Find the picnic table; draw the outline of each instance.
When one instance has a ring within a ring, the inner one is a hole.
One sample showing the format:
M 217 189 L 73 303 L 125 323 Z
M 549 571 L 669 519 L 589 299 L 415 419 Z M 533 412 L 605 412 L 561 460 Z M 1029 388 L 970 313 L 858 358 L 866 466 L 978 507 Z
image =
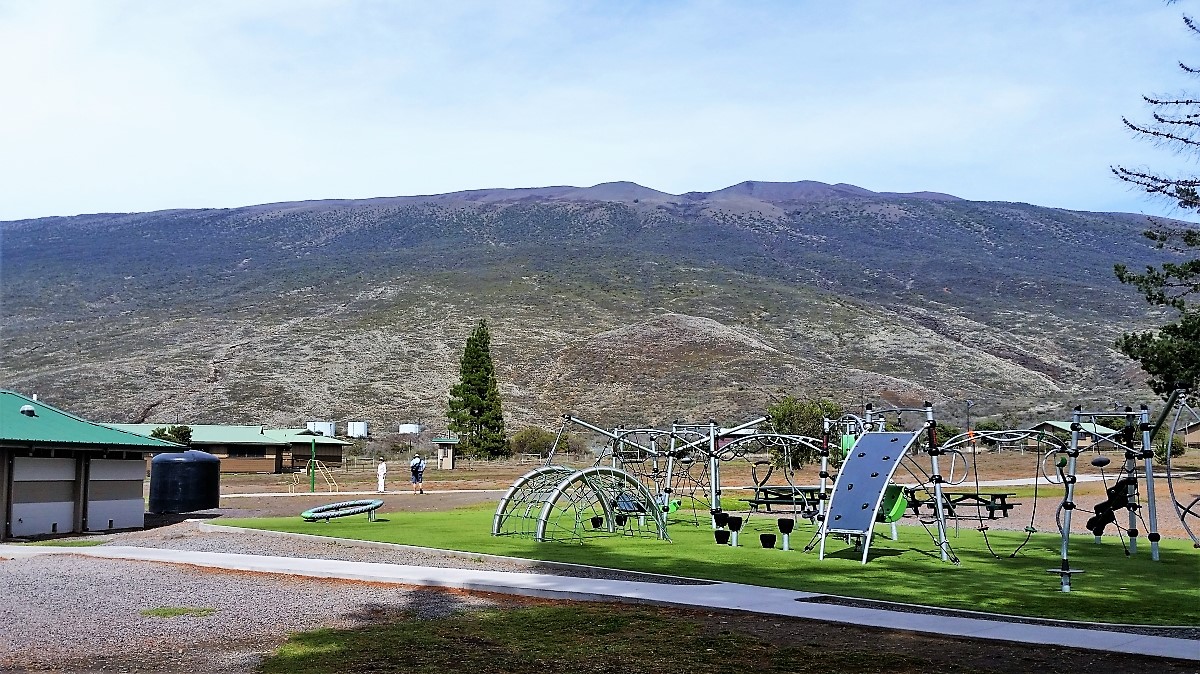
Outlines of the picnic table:
M 764 508 L 766 512 L 771 512 L 772 506 L 785 506 L 793 510 L 798 507 L 806 510 L 816 510 L 820 497 L 821 488 L 817 486 L 800 486 L 785 485 L 781 486 L 758 486 L 744 488 L 753 490 L 753 497 L 749 499 L 739 499 L 748 503 L 752 512 L 758 512 L 760 506 Z
M 1007 500 L 1017 494 L 1009 492 L 982 492 L 942 491 L 943 505 L 947 517 L 956 518 L 977 516 L 978 509 L 974 515 L 960 514 L 959 509 L 963 507 L 969 508 L 984 509 L 988 512 L 988 519 L 997 519 L 997 512 L 1003 517 L 1008 517 L 1009 510 L 1022 503 Z M 930 495 L 923 498 L 914 496 L 910 499 L 909 506 L 918 516 L 922 507 L 935 510 L 934 498 Z

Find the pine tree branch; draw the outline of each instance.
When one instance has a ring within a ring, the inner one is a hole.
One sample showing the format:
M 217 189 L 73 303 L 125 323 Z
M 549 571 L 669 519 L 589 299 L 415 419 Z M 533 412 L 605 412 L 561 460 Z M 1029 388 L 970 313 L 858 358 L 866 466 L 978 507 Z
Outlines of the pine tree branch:
M 1160 130 L 1153 127 L 1137 125 L 1123 117 L 1122 120 L 1127 127 L 1134 132 L 1150 136 L 1158 140 L 1174 142 L 1189 146 L 1200 146 L 1200 140 Z

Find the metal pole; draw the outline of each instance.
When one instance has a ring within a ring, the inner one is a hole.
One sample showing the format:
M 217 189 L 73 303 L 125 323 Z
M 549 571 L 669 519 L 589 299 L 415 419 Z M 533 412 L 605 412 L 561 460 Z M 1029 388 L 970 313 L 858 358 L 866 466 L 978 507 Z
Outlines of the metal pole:
M 310 484 L 310 493 L 315 492 L 316 482 L 316 445 L 315 436 L 311 439 L 310 450 L 310 460 L 309 464 Z
M 1059 572 L 1062 592 L 1071 592 L 1071 570 L 1069 562 L 1069 539 L 1071 528 L 1071 519 L 1075 504 L 1073 500 L 1076 478 L 1077 458 L 1080 452 L 1079 446 L 1082 412 L 1081 406 L 1076 406 L 1073 412 L 1071 428 L 1071 444 L 1068 450 L 1068 464 L 1064 480 L 1066 490 L 1062 507 L 1064 512 L 1062 529 L 1061 552 L 1061 559 Z
M 829 476 L 829 457 L 830 455 L 829 444 L 830 435 L 832 430 L 832 421 L 828 418 L 823 418 L 823 435 L 822 448 L 820 453 L 821 459 L 821 466 L 819 474 L 820 482 L 820 489 L 818 497 L 818 522 L 823 522 L 825 518 L 827 493 L 827 484 Z M 840 446 L 841 441 L 839 436 L 838 441 Z
M 1126 485 L 1126 495 L 1127 501 L 1131 506 L 1127 508 L 1128 516 L 1129 544 L 1129 554 L 1137 554 L 1137 515 L 1136 510 L 1137 496 L 1136 469 L 1137 465 L 1136 460 L 1140 456 L 1140 452 L 1135 452 L 1133 448 L 1133 440 L 1123 432 L 1121 436 L 1122 441 L 1128 440 L 1128 445 L 1125 449 L 1125 459 L 1123 469 L 1123 476 L 1134 480 Z M 1125 407 L 1125 421 L 1126 427 L 1133 426 L 1133 411 L 1132 407 Z
M 969 446 L 973 451 L 975 448 L 975 443 L 974 438 L 971 432 L 971 409 L 974 403 L 973 400 L 968 399 L 966 402 L 966 430 L 968 438 Z
M 709 445 L 710 495 L 710 516 L 713 530 L 717 529 L 715 518 L 715 513 L 720 512 L 722 508 L 720 500 L 721 495 L 720 480 L 720 462 L 718 458 L 716 445 L 717 437 L 717 425 L 715 420 L 710 420 L 708 441 Z
M 1148 405 L 1142 404 L 1140 418 L 1142 434 L 1143 455 L 1146 484 L 1146 502 L 1148 513 L 1148 537 L 1151 547 L 1151 558 L 1154 562 L 1159 560 L 1159 544 L 1160 536 L 1157 529 L 1156 507 L 1152 464 L 1153 456 L 1152 438 L 1150 429 Z
M 938 537 L 941 560 L 947 562 L 949 544 L 947 539 L 945 515 L 943 507 L 943 493 L 942 488 L 943 478 L 940 474 L 938 457 L 944 451 L 937 447 L 936 428 L 936 421 L 934 420 L 932 403 L 925 401 L 926 425 L 928 432 L 929 447 L 928 452 L 931 458 L 932 480 L 934 484 L 935 498 L 938 527 Z

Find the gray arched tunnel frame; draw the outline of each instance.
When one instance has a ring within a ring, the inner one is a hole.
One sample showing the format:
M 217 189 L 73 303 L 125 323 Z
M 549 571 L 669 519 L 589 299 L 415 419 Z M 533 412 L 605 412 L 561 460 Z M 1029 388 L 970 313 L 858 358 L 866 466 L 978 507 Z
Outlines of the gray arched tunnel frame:
M 534 491 L 543 486 L 538 478 L 546 478 L 556 476 L 569 476 L 577 472 L 573 469 L 561 466 L 543 466 L 534 469 L 518 478 L 502 497 L 496 510 L 493 521 L 492 534 L 496 536 L 500 535 L 505 521 L 509 518 L 508 507 L 519 496 L 524 496 L 524 490 Z M 562 480 L 554 482 L 555 486 Z
M 557 485 L 546 500 L 537 521 L 535 540 L 544 541 L 549 516 L 558 500 L 568 488 L 577 483 L 581 483 L 591 490 L 603 511 L 611 529 L 615 517 L 607 494 L 603 493 L 589 478 L 596 476 L 606 476 L 618 478 L 641 497 L 640 505 L 645 509 L 645 515 L 652 517 L 657 530 L 658 537 L 663 540 L 670 540 L 667 533 L 665 516 L 649 489 L 630 473 L 619 469 L 602 466 L 594 466 L 576 472 L 563 480 Z

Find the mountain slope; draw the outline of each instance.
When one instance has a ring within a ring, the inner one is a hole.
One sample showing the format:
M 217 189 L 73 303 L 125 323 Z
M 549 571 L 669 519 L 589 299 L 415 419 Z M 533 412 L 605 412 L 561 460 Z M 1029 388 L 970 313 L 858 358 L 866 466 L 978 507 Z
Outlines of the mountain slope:
M 1110 348 L 1116 334 L 1149 321 L 1136 297 L 1112 278 L 1111 263 L 1154 264 L 1164 254 L 1142 243 L 1137 216 L 1062 211 L 1023 204 L 971 202 L 936 193 L 890 194 L 807 181 L 799 183 L 747 182 L 714 192 L 671 195 L 628 183 L 264 205 L 243 208 L 90 215 L 0 223 L 2 382 L 90 417 L 120 421 L 294 424 L 309 418 L 362 419 L 387 426 L 399 421 L 440 419 L 464 338 L 477 318 L 489 318 L 509 425 L 550 424 L 565 410 L 623 423 L 753 416 L 785 392 L 828 395 L 857 404 L 862 398 L 943 403 L 947 416 L 960 415 L 963 398 L 977 399 L 976 414 L 1034 414 L 1037 409 L 1063 410 L 1069 401 L 1150 402 L 1135 368 Z

